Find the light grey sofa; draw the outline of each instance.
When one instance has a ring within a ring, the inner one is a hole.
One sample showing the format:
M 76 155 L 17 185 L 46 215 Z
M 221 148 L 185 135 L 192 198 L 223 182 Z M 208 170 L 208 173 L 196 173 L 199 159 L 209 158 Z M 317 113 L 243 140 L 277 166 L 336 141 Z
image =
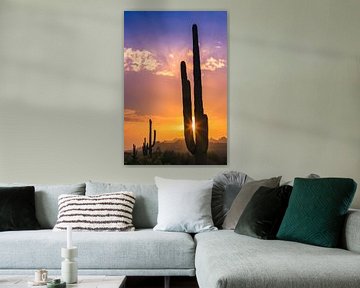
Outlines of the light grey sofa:
M 73 232 L 73 244 L 78 247 L 78 260 L 79 274 L 157 276 L 194 276 L 195 244 L 191 235 L 184 233 L 161 232 L 152 230 L 157 221 L 157 189 L 155 185 L 132 185 L 97 183 L 89 182 L 85 184 L 67 185 L 35 185 L 35 197 L 36 215 L 43 229 L 39 230 L 0 232 L 0 275 L 33 273 L 35 269 L 46 268 L 52 274 L 59 274 L 62 260 L 60 253 L 62 247 L 66 247 L 66 232 L 55 232 L 50 229 L 55 225 L 57 214 L 57 197 L 62 194 L 91 195 L 119 191 L 134 191 L 136 198 L 133 214 L 133 222 L 136 228 L 135 232 Z M 12 184 L 0 184 L 0 186 L 15 186 Z
M 135 192 L 136 200 L 133 216 L 136 232 L 73 232 L 73 243 L 78 247 L 79 255 L 77 259 L 79 267 L 79 274 L 91 274 L 153 276 L 196 276 L 200 288 L 267 287 L 301 288 L 306 287 L 360 287 L 360 211 L 350 211 L 344 226 L 343 249 L 331 249 L 291 242 L 275 240 L 262 240 L 240 235 L 228 230 L 223 230 L 198 234 L 193 237 L 186 233 L 153 231 L 157 217 L 157 190 L 155 185 L 134 185 L 112 184 L 89 182 L 85 184 L 74 185 L 52 186 L 36 185 L 35 199 L 37 210 L 41 212 L 37 216 L 44 229 L 35 231 L 0 232 L 0 275 L 33 273 L 34 269 L 47 268 L 51 274 L 60 273 L 60 248 L 66 245 L 66 232 L 54 232 L 48 227 L 54 225 L 54 217 L 57 213 L 56 204 L 58 195 L 65 193 L 94 195 L 95 194 L 127 190 Z
M 326 248 L 288 241 L 272 240 L 263 240 L 237 234 L 229 230 L 223 230 L 195 235 L 196 248 L 195 263 L 197 280 L 201 288 L 251 288 L 269 287 L 280 288 L 341 288 L 351 288 L 360 287 L 360 211 L 351 211 L 348 215 L 344 233 L 344 247 L 350 250 L 342 249 Z

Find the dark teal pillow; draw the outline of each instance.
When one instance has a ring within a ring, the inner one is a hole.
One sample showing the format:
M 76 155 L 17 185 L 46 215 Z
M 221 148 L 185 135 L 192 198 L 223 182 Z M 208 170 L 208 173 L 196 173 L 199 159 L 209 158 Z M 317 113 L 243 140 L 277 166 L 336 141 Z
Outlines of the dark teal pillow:
M 295 178 L 294 185 L 286 212 L 277 234 L 277 239 L 283 240 L 294 241 L 325 247 L 336 247 L 338 246 L 344 220 L 346 214 L 354 196 L 357 184 L 352 179 L 344 178 L 323 178 L 313 179 Z

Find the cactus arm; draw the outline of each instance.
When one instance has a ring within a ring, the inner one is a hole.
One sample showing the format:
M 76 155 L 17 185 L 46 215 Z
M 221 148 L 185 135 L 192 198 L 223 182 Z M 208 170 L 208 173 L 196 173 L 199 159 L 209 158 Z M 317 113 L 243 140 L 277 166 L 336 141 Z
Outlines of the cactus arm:
M 184 129 L 184 133 L 186 145 L 190 153 L 194 154 L 196 150 L 196 147 L 193 134 L 192 123 L 192 112 L 191 93 L 190 82 L 187 77 L 186 66 L 186 64 L 183 60 L 180 65 L 181 67 L 182 92 L 183 100 L 183 107 Z
M 149 154 L 151 158 L 152 154 L 152 149 L 155 145 L 156 141 L 156 130 L 154 130 L 154 138 L 152 142 L 152 121 L 153 120 L 149 119 L 149 143 L 147 144 L 148 146 Z
M 151 148 L 152 140 L 152 121 L 153 120 L 149 119 L 149 148 Z
M 156 142 L 156 131 L 154 128 L 154 137 L 153 142 L 151 146 L 154 147 Z
M 206 155 L 208 147 L 208 118 L 206 114 L 204 114 L 202 95 L 201 69 L 200 62 L 200 54 L 198 40 L 198 31 L 197 26 L 195 23 L 192 27 L 193 43 L 193 62 L 194 70 L 193 68 L 194 86 L 194 109 L 196 128 L 195 134 L 196 148 L 196 155 L 200 162 L 204 161 L 201 159 L 206 159 Z
M 198 121 L 199 124 L 197 130 L 196 138 L 197 150 L 199 153 L 200 154 L 206 154 L 208 149 L 208 118 L 206 114 L 203 114 L 199 120 Z
M 193 66 L 194 88 L 194 102 L 195 122 L 198 117 L 203 114 L 202 88 L 201 71 L 200 60 L 200 56 L 198 40 L 198 31 L 197 26 L 195 23 L 192 27 L 193 43 Z

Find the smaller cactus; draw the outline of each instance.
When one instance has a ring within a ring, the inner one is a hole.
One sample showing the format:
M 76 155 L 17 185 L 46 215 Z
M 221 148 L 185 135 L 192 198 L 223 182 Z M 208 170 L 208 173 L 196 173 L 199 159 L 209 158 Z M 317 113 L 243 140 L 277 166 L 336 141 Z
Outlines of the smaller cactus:
M 148 152 L 148 144 L 146 142 L 146 137 L 144 137 L 144 141 L 142 147 L 143 155 L 146 156 L 147 156 Z
M 136 160 L 137 156 L 137 151 L 136 146 L 137 145 L 133 144 L 132 157 L 133 160 Z
M 153 133 L 152 130 L 152 121 L 153 120 L 149 119 L 149 143 L 146 142 L 146 136 L 144 139 L 143 146 L 142 144 L 143 155 L 145 156 L 150 155 L 148 156 L 152 157 L 152 149 L 154 148 L 156 141 L 156 130 L 154 129 Z M 152 133 L 153 135 L 153 141 L 152 138 Z

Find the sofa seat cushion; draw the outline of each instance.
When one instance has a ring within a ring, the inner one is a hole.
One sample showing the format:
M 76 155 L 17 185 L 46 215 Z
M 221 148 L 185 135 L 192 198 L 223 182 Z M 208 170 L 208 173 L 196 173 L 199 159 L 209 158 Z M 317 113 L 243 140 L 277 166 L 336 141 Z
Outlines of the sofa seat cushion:
M 257 288 L 263 287 L 286 288 L 325 287 L 329 288 L 348 287 L 357 287 L 360 282 L 360 254 L 341 249 L 319 247 L 300 243 L 277 240 L 263 240 L 237 234 L 230 230 L 213 231 L 195 235 L 196 249 L 195 265 L 197 278 L 200 288 L 233 288 L 242 287 Z
M 152 231 L 152 229 L 146 229 L 130 232 L 73 232 L 73 244 L 78 247 L 78 257 L 77 259 L 79 270 L 86 269 L 116 269 L 120 270 L 133 269 L 194 269 L 194 261 L 195 245 L 191 236 L 185 233 Z M 61 252 L 61 247 L 66 247 L 66 232 L 60 232 L 49 230 L 33 230 L 29 231 L 1 232 L 0 239 L 0 269 L 39 269 L 39 267 L 49 269 L 60 269 L 62 259 L 60 254 Z

